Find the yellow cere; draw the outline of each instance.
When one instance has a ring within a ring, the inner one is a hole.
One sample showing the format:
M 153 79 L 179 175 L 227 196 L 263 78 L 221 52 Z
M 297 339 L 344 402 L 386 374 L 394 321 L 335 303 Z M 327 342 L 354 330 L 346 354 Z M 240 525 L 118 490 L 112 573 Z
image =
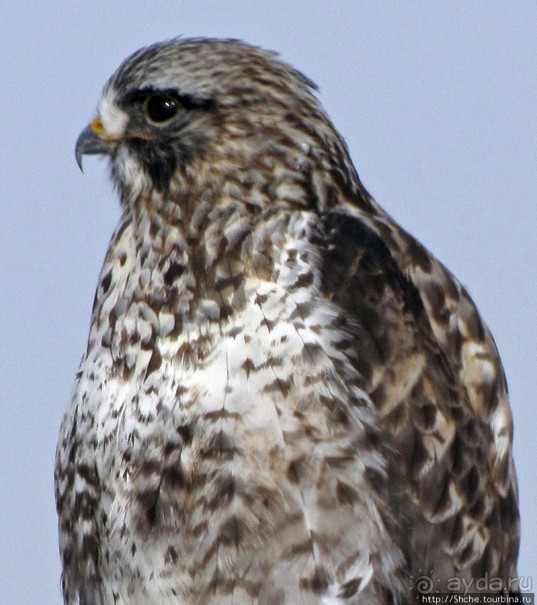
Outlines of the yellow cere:
M 94 133 L 100 136 L 105 136 L 106 132 L 100 118 L 95 118 L 91 123 L 91 128 Z

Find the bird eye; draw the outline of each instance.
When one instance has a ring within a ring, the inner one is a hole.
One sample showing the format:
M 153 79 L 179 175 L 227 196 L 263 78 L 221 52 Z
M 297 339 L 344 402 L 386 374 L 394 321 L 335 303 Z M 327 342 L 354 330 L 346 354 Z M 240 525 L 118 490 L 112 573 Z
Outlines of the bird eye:
M 178 112 L 178 104 L 176 100 L 168 95 L 156 94 L 149 97 L 146 102 L 145 109 L 146 115 L 152 122 L 161 123 L 170 119 Z

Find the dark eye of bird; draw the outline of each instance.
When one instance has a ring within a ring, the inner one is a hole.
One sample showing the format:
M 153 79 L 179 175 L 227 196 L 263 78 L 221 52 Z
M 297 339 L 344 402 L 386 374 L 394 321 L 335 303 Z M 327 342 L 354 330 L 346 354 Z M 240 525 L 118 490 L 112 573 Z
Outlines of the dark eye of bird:
M 178 112 L 178 105 L 177 100 L 168 95 L 156 94 L 149 97 L 146 102 L 145 110 L 148 117 L 152 122 L 161 123 L 170 119 Z

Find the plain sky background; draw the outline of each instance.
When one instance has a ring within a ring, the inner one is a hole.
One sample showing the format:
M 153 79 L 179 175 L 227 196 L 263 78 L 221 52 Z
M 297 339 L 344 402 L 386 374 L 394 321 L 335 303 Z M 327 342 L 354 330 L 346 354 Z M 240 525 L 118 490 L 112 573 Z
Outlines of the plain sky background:
M 78 134 L 92 117 L 102 86 L 121 61 L 140 46 L 177 35 L 238 37 L 277 51 L 321 86 L 321 100 L 348 143 L 362 180 L 381 205 L 428 247 L 467 285 L 496 338 L 506 369 L 515 421 L 515 456 L 518 466 L 523 527 L 519 575 L 537 577 L 536 379 L 537 373 L 537 201 L 537 1 L 304 0 L 135 2 L 131 1 L 2 2 L 0 29 L 0 181 L 2 217 L 0 223 L 0 595 L 0 605 L 60 604 L 56 519 L 53 496 L 53 463 L 58 430 L 88 333 L 91 305 L 101 263 L 119 212 L 105 162 L 87 157 L 83 176 L 77 168 L 72 150 Z

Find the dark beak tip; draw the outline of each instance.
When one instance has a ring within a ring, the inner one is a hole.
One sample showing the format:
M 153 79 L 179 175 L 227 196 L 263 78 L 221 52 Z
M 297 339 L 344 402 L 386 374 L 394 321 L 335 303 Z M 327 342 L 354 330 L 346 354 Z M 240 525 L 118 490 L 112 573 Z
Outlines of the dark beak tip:
M 83 155 L 106 154 L 110 153 L 110 150 L 105 140 L 93 131 L 91 124 L 90 124 L 81 132 L 76 142 L 75 149 L 75 158 L 79 168 L 83 173 Z
M 78 167 L 82 173 L 84 172 L 83 167 L 83 154 L 79 149 L 75 149 L 75 157 Z

